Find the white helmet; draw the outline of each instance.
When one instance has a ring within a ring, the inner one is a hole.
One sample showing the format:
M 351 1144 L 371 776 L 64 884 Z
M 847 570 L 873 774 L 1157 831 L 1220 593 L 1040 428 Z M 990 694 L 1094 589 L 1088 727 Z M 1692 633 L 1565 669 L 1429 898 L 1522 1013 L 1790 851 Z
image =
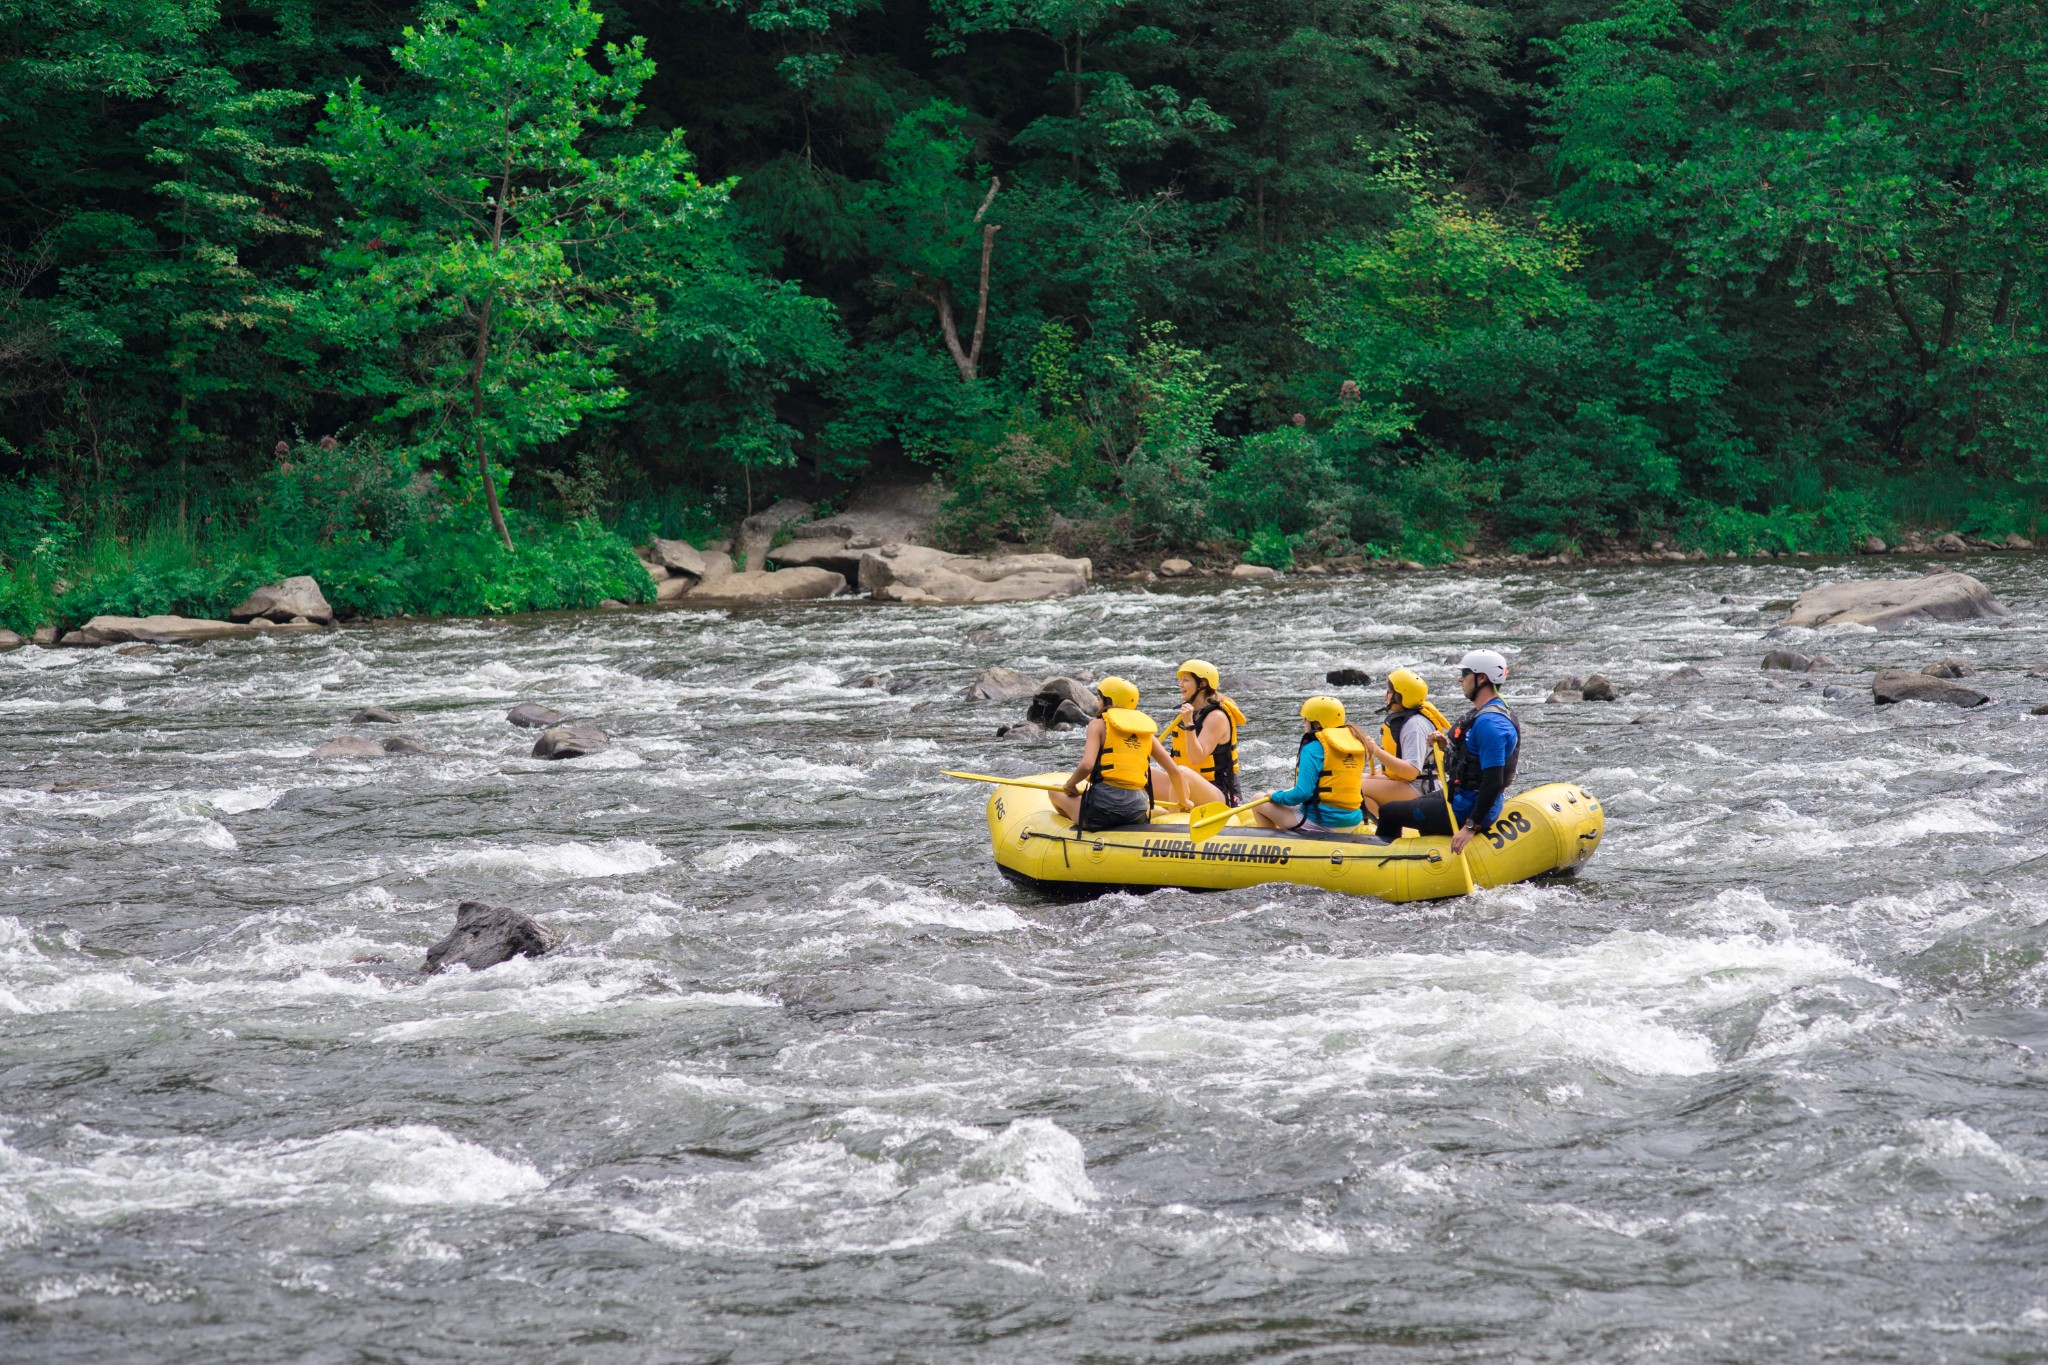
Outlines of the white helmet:
M 1469 651 L 1459 660 L 1458 667 L 1461 674 L 1469 672 L 1484 677 L 1497 689 L 1503 686 L 1507 678 L 1508 666 L 1504 656 L 1492 650 L 1478 649 Z

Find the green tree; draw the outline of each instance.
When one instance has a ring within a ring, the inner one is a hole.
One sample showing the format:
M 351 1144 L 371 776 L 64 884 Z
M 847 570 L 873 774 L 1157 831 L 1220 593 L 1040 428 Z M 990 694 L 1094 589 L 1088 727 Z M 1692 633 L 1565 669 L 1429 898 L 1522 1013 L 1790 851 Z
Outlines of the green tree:
M 652 326 L 655 312 L 641 239 L 679 231 L 723 202 L 724 192 L 698 182 L 677 131 L 637 148 L 605 152 L 596 145 L 598 131 L 630 131 L 640 110 L 635 98 L 654 70 L 639 41 L 604 45 L 604 70 L 589 59 L 603 21 L 586 0 L 479 0 L 472 6 L 436 5 L 393 54 L 421 89 L 410 104 L 379 101 L 358 80 L 330 102 L 324 128 L 326 161 L 353 213 L 336 228 L 323 319 L 330 337 L 347 350 L 374 358 L 354 382 L 386 402 L 384 420 L 417 419 L 416 440 L 434 452 L 466 451 L 497 535 L 512 549 L 491 462 L 569 435 L 590 415 L 618 408 L 628 397 L 613 364 L 625 339 Z

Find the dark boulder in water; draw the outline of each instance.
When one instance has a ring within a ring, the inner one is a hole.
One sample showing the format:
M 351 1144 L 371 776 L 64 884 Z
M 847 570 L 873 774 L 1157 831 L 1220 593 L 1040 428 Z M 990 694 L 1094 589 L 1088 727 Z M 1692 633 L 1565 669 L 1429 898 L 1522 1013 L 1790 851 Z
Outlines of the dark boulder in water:
M 371 706 L 358 710 L 350 719 L 351 724 L 401 724 L 399 716 L 387 709 L 379 706 Z
M 1991 699 L 1985 694 L 1951 681 L 1903 669 L 1880 670 L 1873 681 L 1873 695 L 1879 704 L 1913 701 L 1952 705 L 1967 708 L 1984 704 Z
M 1362 669 L 1346 667 L 1332 670 L 1326 673 L 1326 684 L 1335 687 L 1350 687 L 1369 688 L 1374 682 L 1373 675 Z
M 1026 721 L 1050 729 L 1066 726 L 1085 726 L 1098 712 L 1093 688 L 1086 681 L 1065 677 L 1053 677 L 1043 681 L 1027 707 Z
M 561 723 L 565 718 L 562 714 L 537 703 L 521 703 L 511 709 L 506 716 L 507 722 L 517 727 L 543 729 Z
M 454 930 L 427 950 L 422 972 L 430 976 L 458 964 L 474 971 L 481 971 L 519 956 L 538 957 L 559 944 L 559 935 L 520 911 L 476 901 L 466 901 L 459 904 Z

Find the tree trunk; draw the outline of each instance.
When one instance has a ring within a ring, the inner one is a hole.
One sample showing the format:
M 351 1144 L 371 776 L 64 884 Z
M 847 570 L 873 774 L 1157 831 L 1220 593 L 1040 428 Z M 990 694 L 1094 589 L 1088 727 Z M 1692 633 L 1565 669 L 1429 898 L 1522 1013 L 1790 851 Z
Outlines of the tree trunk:
M 487 445 L 482 421 L 483 397 L 482 379 L 489 346 L 493 300 L 486 300 L 480 315 L 470 378 L 473 448 L 483 486 L 487 510 L 493 527 L 500 537 L 507 551 L 512 552 L 515 548 L 500 506 L 491 472 Z

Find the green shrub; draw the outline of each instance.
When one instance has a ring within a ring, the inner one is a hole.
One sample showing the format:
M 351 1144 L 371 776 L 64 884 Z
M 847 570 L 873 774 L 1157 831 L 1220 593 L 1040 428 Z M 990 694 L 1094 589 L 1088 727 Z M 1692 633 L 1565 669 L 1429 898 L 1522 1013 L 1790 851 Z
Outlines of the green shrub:
M 1256 529 L 1249 538 L 1243 557 L 1246 562 L 1285 571 L 1294 567 L 1296 549 L 1303 538 L 1297 534 L 1289 534 L 1271 525 Z

